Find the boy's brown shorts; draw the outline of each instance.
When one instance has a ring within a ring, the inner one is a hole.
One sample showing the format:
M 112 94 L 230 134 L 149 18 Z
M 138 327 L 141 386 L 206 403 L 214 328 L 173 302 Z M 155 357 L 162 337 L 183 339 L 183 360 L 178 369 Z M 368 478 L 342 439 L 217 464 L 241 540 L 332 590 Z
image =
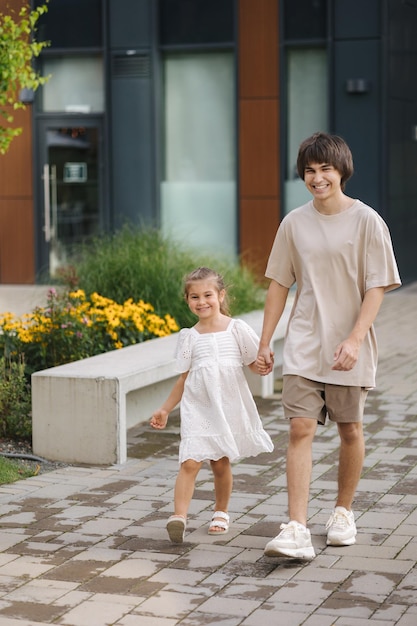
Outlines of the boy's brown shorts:
M 364 407 L 368 391 L 362 387 L 344 386 L 318 382 L 295 375 L 284 375 L 282 400 L 285 418 L 302 417 L 315 419 L 321 424 L 325 424 L 327 415 L 331 421 L 342 423 L 363 422 Z

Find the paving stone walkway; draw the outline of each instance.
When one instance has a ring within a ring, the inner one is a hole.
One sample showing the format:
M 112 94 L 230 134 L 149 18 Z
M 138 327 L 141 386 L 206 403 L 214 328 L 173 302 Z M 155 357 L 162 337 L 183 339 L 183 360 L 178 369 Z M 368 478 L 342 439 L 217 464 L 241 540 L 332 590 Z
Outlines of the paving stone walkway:
M 156 432 L 143 423 L 129 432 L 129 460 L 125 465 L 108 467 L 69 467 L 0 487 L 0 626 L 43 626 L 54 624 L 69 626 L 204 626 L 261 626 L 278 623 L 287 626 L 417 626 L 417 282 L 387 295 L 377 322 L 380 350 L 378 389 L 369 395 L 365 422 L 366 460 L 355 503 L 358 531 L 357 544 L 345 548 L 326 547 L 324 526 L 334 503 L 337 471 L 338 437 L 334 425 L 319 429 L 314 446 L 314 464 L 309 521 L 317 557 L 308 563 L 282 558 L 267 558 L 262 554 L 266 542 L 278 532 L 280 522 L 287 521 L 285 471 L 287 428 L 282 416 L 279 392 L 259 404 L 264 424 L 276 443 L 274 452 L 235 464 L 230 533 L 220 538 L 206 534 L 212 509 L 213 487 L 209 467 L 201 471 L 191 509 L 185 544 L 170 545 L 165 532 L 166 517 L 172 512 L 173 488 L 177 470 L 178 416 L 164 432 Z

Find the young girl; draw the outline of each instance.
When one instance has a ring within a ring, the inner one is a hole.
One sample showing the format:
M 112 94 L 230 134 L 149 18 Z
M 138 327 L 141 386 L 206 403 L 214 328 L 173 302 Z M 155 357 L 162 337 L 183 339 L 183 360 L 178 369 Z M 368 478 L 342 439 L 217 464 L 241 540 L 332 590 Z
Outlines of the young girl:
M 177 368 L 181 374 L 164 404 L 153 414 L 150 424 L 157 429 L 165 428 L 169 414 L 180 401 L 181 427 L 181 439 L 179 453 L 180 468 L 176 481 L 174 495 L 174 514 L 168 519 L 167 529 L 170 540 L 175 543 L 183 543 L 188 509 L 194 490 L 196 477 L 204 461 L 209 460 L 214 476 L 215 502 L 214 513 L 208 530 L 209 534 L 218 535 L 227 533 L 229 526 L 228 506 L 232 490 L 233 477 L 230 463 L 240 458 L 273 451 L 272 441 L 264 429 L 243 371 L 243 365 L 247 365 L 256 373 L 260 373 L 260 367 L 256 368 L 255 363 L 259 341 L 255 333 L 245 322 L 231 318 L 228 311 L 225 286 L 221 275 L 208 268 L 202 267 L 193 271 L 185 278 L 184 295 L 190 309 L 198 318 L 196 326 L 180 330 L 176 354 Z

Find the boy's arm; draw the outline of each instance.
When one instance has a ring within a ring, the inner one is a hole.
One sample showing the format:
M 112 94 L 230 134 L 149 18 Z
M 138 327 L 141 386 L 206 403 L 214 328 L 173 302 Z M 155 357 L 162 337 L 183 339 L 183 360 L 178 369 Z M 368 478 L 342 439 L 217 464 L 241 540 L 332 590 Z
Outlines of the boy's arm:
M 356 322 L 349 336 L 342 342 L 337 347 L 334 354 L 334 361 L 333 370 L 344 371 L 350 371 L 355 365 L 359 357 L 360 348 L 368 332 L 376 318 L 383 300 L 385 291 L 384 287 L 376 287 L 366 291 Z
M 156 411 L 154 412 L 150 421 L 150 424 L 153 428 L 160 429 L 164 429 L 167 423 L 169 414 L 177 405 L 180 401 L 183 394 L 185 381 L 189 372 L 185 372 L 180 375 L 175 384 L 168 397 L 161 407 Z
M 258 371 L 261 375 L 265 375 L 272 371 L 273 365 L 273 355 L 270 348 L 270 343 L 274 332 L 284 310 L 288 295 L 289 289 L 280 284 L 274 280 L 271 280 L 268 290 L 265 303 L 263 326 L 260 341 L 257 362 Z

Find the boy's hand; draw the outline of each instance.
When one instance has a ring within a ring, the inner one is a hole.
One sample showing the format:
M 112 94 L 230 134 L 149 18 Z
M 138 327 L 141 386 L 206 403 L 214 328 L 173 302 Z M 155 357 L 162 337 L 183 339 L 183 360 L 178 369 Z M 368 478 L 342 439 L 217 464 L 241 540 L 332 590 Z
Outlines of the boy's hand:
M 266 349 L 261 349 L 259 350 L 257 358 L 255 362 L 258 373 L 262 376 L 269 374 L 273 370 L 274 362 L 274 353 L 268 348 Z
M 348 338 L 337 346 L 334 355 L 334 363 L 331 370 L 345 371 L 349 371 L 353 369 L 357 362 L 359 357 L 360 343 Z
M 151 426 L 156 429 L 164 429 L 166 426 L 168 419 L 169 414 L 166 410 L 162 409 L 158 409 L 152 416 L 150 423 Z

